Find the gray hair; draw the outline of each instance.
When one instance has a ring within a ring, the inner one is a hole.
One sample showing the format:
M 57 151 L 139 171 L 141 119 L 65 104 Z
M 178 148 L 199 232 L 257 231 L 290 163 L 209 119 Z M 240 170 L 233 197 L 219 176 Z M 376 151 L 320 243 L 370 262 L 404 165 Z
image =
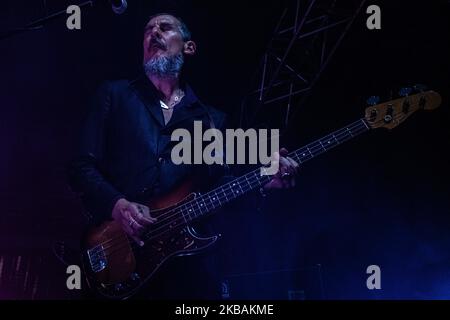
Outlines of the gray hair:
M 172 78 L 177 77 L 180 75 L 184 62 L 184 57 L 182 53 L 180 53 L 169 57 L 163 56 L 150 59 L 143 64 L 144 70 L 147 75 L 153 75 L 159 78 Z

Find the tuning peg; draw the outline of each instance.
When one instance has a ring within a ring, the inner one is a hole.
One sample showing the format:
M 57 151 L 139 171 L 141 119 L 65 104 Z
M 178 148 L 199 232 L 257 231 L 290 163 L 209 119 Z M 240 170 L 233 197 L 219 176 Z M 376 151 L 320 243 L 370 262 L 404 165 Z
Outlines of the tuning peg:
M 413 86 L 414 90 L 418 92 L 422 92 L 428 89 L 427 88 L 425 85 L 421 84 L 417 84 Z
M 399 90 L 399 96 L 404 97 L 405 97 L 411 94 L 412 90 L 412 88 L 408 87 L 404 87 Z
M 379 103 L 380 99 L 380 97 L 378 96 L 371 96 L 366 100 L 367 104 L 373 106 Z

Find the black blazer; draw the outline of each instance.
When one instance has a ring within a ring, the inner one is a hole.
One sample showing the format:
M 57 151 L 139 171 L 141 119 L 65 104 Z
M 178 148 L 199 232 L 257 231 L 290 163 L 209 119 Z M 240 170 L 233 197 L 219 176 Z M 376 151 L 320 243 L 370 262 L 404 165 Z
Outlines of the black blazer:
M 200 102 L 189 86 L 185 85 L 185 96 L 175 109 L 169 123 L 165 126 L 160 104 L 160 100 L 156 89 L 145 75 L 133 81 L 124 80 L 105 82 L 98 90 L 91 101 L 88 115 L 82 129 L 80 142 L 76 155 L 69 168 L 69 181 L 74 191 L 79 192 L 86 208 L 95 223 L 111 218 L 112 209 L 117 200 L 122 197 L 128 200 L 141 202 L 168 191 L 188 176 L 194 174 L 209 182 L 216 182 L 223 176 L 226 181 L 229 173 L 226 166 L 186 165 L 174 165 L 169 157 L 172 147 L 176 142 L 169 141 L 172 131 L 178 128 L 184 128 L 193 131 L 193 120 L 202 120 L 204 130 L 210 127 L 212 120 L 215 128 L 224 129 L 226 120 L 225 114 Z

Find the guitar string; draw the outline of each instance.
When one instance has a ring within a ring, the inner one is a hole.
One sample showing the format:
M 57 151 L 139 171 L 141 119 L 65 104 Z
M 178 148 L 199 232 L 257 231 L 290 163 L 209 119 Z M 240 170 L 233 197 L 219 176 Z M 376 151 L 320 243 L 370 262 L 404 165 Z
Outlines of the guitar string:
M 300 164 L 312 159 L 321 154 L 328 151 L 337 146 L 370 130 L 365 118 L 362 118 L 344 128 L 342 128 L 288 154 L 288 156 L 300 162 Z M 164 230 L 158 234 L 154 234 L 157 231 L 172 224 L 171 222 L 155 230 L 148 232 L 145 236 L 153 235 L 149 238 L 145 239 L 144 242 L 149 241 L 166 233 L 180 226 L 188 224 L 182 211 L 180 210 L 166 219 L 182 214 L 182 216 L 173 220 L 173 222 L 184 220 L 179 223 L 175 224 L 172 228 Z M 256 181 L 251 182 L 251 184 L 247 181 L 249 185 L 248 189 L 244 191 L 240 186 L 242 192 L 236 196 L 233 191 L 233 198 L 229 199 L 225 195 L 226 203 L 254 189 L 253 183 L 261 185 L 259 182 L 261 178 L 256 175 Z M 333 137 L 337 142 L 337 144 L 331 145 L 329 149 L 327 149 L 323 146 L 322 141 L 329 141 Z M 410 115 L 408 114 L 398 114 L 390 122 L 402 121 Z M 241 179 L 247 175 L 254 174 L 257 169 L 237 178 L 228 184 L 228 188 L 232 191 L 230 184 Z M 303 158 L 299 155 L 301 150 L 305 149 L 306 147 L 311 157 L 305 159 L 305 154 L 303 154 Z M 199 214 L 200 216 L 215 209 L 215 207 L 209 210 L 205 203 L 207 211 L 203 213 L 201 208 Z M 375 122 L 370 123 L 371 126 L 385 122 L 383 118 Z M 338 140 L 335 135 L 340 136 L 345 134 L 344 139 Z M 216 191 L 218 188 L 207 193 L 203 196 L 213 192 L 217 195 Z M 193 199 L 187 203 L 199 201 L 197 199 Z M 113 252 L 109 252 L 108 255 L 111 255 L 118 250 L 114 250 Z M 272 176 L 264 176 L 264 178 L 269 178 L 269 182 Z M 129 241 L 131 244 L 137 246 L 137 243 Z M 315 152 L 319 150 L 323 150 L 319 153 Z M 347 129 L 351 131 L 349 135 Z M 315 144 L 310 148 L 308 146 Z M 174 208 L 173 212 L 178 208 Z M 148 255 L 148 251 L 144 254 Z M 195 217 L 199 217 L 196 214 Z M 349 128 L 353 126 L 350 130 Z
M 367 130 L 366 124 L 363 123 L 360 119 L 353 124 L 346 127 L 347 128 L 352 127 L 351 131 L 356 135 L 363 132 Z M 156 229 L 152 229 L 152 230 L 143 236 L 146 237 L 153 236 L 144 240 L 144 242 L 150 240 L 155 237 L 154 233 L 168 226 L 174 222 L 181 220 L 185 220 L 185 215 L 182 216 L 175 219 L 171 222 L 160 227 Z M 183 214 L 182 210 L 180 210 L 181 206 L 168 211 L 166 214 L 170 212 L 174 212 L 176 213 L 163 220 L 167 221 L 170 218 L 177 216 L 181 213 Z M 345 133 L 347 139 L 343 139 L 339 142 L 344 142 L 351 138 L 348 134 L 344 128 L 337 131 L 345 131 L 338 134 L 336 131 L 335 135 L 336 137 L 336 133 L 339 137 Z M 322 149 L 327 150 L 322 146 L 319 147 L 317 144 L 313 147 L 309 149 L 315 152 Z M 304 148 L 300 148 L 290 154 L 292 156 L 296 158 L 300 158 L 297 153 Z M 111 242 L 114 238 L 106 241 L 96 246 L 101 246 L 107 244 L 105 243 Z M 244 191 L 240 194 L 243 194 L 253 189 L 254 185 L 251 186 L 251 187 Z M 361 132 L 356 132 L 356 126 L 361 127 L 358 129 L 365 129 Z M 259 177 L 256 177 L 257 180 L 250 182 L 253 184 L 255 183 L 259 184 Z M 226 199 L 225 203 L 230 201 L 224 192 L 224 198 L 222 200 Z M 98 248 L 101 249 L 106 250 L 115 245 L 102 248 Z M 193 199 L 188 203 L 198 201 L 198 199 Z M 170 230 L 170 229 L 156 235 L 158 236 Z M 182 222 L 181 224 L 176 224 L 173 228 L 185 223 Z M 303 159 L 306 161 L 313 158 L 313 156 L 308 159 Z M 254 171 L 252 171 L 247 174 L 254 174 Z M 200 209 L 200 215 L 204 213 Z M 326 135 L 325 137 L 319 140 L 325 140 Z M 315 143 L 317 142 L 310 143 L 308 146 Z M 339 145 L 340 143 L 336 144 L 338 145 L 333 145 L 332 147 Z M 327 135 L 332 137 L 332 134 Z M 230 186 L 227 187 L 231 190 Z M 136 243 L 129 241 L 133 244 Z M 238 177 L 235 181 L 239 179 Z M 252 177 L 253 180 L 255 177 Z M 318 155 L 320 154 L 315 154 Z M 240 177 L 241 178 L 244 176 Z M 90 249 L 93 250 L 95 249 Z
M 172 229 L 166 229 L 161 231 L 160 233 L 156 234 L 154 233 L 156 232 L 171 224 L 175 222 L 176 224 L 171 228 L 174 229 L 185 224 L 184 218 L 183 217 L 179 217 L 175 219 L 170 223 L 163 226 L 162 226 L 156 230 L 152 230 L 147 234 L 151 234 L 151 237 L 144 240 L 144 243 L 154 239 L 156 237 L 158 237 L 165 233 L 169 232 Z M 103 248 L 104 255 L 107 257 L 112 255 L 116 252 L 120 250 L 129 244 L 137 248 L 141 248 L 135 242 L 129 239 L 126 243 L 121 242 L 120 244 L 116 244 L 116 245 L 113 244 L 105 248 Z M 113 248 L 114 250 L 109 252 L 106 250 Z M 352 137 L 348 137 L 345 141 L 344 139 L 343 142 L 346 141 Z M 172 217 L 177 215 L 179 214 L 174 214 L 176 215 L 172 215 Z M 114 239 L 111 239 L 106 242 L 113 240 Z M 252 189 L 247 190 L 248 191 Z
M 136 243 L 131 241 L 127 237 L 128 241 L 127 242 L 121 245 L 116 245 L 116 249 L 111 252 L 104 251 L 105 256 L 110 256 L 119 250 L 123 247 L 129 244 L 133 246 L 137 247 Z M 163 231 L 158 234 L 154 234 L 155 230 L 151 230 L 153 231 L 148 233 L 149 234 L 153 233 L 152 237 L 145 240 L 145 241 L 149 241 L 156 237 L 158 237 L 163 234 L 170 231 L 172 229 L 168 229 L 168 230 Z M 298 153 L 299 150 L 303 149 L 304 148 L 300 148 L 295 151 L 291 153 L 291 155 L 299 158 Z M 181 223 L 175 225 L 173 228 L 186 224 L 182 220 Z M 348 140 L 354 136 L 349 137 L 347 134 L 345 141 L 344 139 L 340 142 L 344 142 Z M 365 126 L 367 125 L 364 123 L 365 130 L 363 130 L 363 132 L 356 133 L 355 131 L 354 133 L 359 135 L 359 134 L 364 132 L 368 130 Z M 183 218 L 178 218 L 174 220 L 177 221 L 184 219 L 184 216 Z M 250 187 L 250 189 L 242 193 L 243 194 L 248 191 L 252 189 L 252 187 Z M 115 245 L 110 246 L 106 248 L 109 249 Z M 311 159 L 314 157 L 304 160 L 306 161 Z M 325 139 L 321 139 L 319 140 L 323 140 Z M 382 119 L 380 122 L 383 121 Z M 324 149 L 326 148 L 321 147 Z M 201 214 L 203 214 L 202 211 Z
M 241 185 L 245 179 L 245 177 L 250 175 L 250 180 L 257 179 L 251 182 L 252 184 L 256 182 L 258 185 L 260 180 L 267 178 L 271 179 L 270 176 L 265 176 L 261 177 L 258 173 L 259 169 L 256 169 L 228 183 L 226 189 L 232 192 L 228 194 L 231 199 L 235 198 L 242 194 L 254 189 L 255 186 L 252 185 L 248 190 L 243 191 Z M 192 209 L 193 207 L 192 203 L 198 203 L 199 201 L 203 201 L 208 212 L 209 210 L 204 200 L 199 198 L 204 198 L 208 197 L 211 201 L 211 193 L 218 194 L 219 202 L 225 199 L 224 203 L 225 203 L 231 200 L 227 197 L 227 193 L 223 192 L 224 191 L 217 193 L 218 188 L 223 190 L 223 187 L 219 187 L 208 192 L 198 198 L 194 199 L 179 207 L 177 207 L 169 211 L 165 215 L 165 219 L 161 220 L 160 223 L 169 219 L 180 213 L 182 214 L 182 218 L 186 218 L 182 208 L 186 209 L 189 204 L 191 204 Z M 365 123 L 364 125 L 358 120 L 359 123 L 353 123 L 353 128 L 349 130 L 356 134 L 360 133 L 355 131 L 361 129 L 366 129 Z M 310 148 L 310 150 L 314 150 L 308 154 L 314 153 L 318 150 L 322 150 L 325 148 L 321 145 L 316 145 Z M 243 192 L 237 194 L 232 188 L 233 185 L 239 185 Z M 297 154 L 299 150 L 304 149 L 302 148 L 299 149 L 289 154 L 290 158 L 291 157 L 299 158 Z M 201 207 L 197 204 L 199 215 L 195 214 L 193 215 L 196 217 L 203 214 Z M 167 216 L 167 214 L 174 211 L 178 211 L 173 215 Z M 344 129 L 341 131 L 345 131 L 346 136 L 349 134 Z M 153 228 L 151 232 L 159 230 L 154 228 Z M 169 224 L 165 224 L 163 227 L 167 226 Z M 339 136 L 345 133 L 343 132 L 339 135 Z M 238 180 L 243 180 L 239 183 Z M 313 154 L 310 159 L 314 157 Z M 194 212 L 198 210 L 195 208 Z M 249 188 L 247 187 L 244 185 L 245 188 Z M 210 210 L 215 209 L 214 207 Z M 357 128 L 359 126 L 362 128 Z M 344 140 L 341 141 L 344 142 Z M 312 143 L 307 146 L 312 144 Z
M 356 132 L 354 128 L 348 130 L 353 131 L 352 134 L 358 135 L 368 130 L 368 129 L 363 117 L 352 124 L 344 128 L 338 130 L 333 133 L 329 134 L 326 136 L 311 143 L 304 147 L 302 147 L 291 153 L 287 156 L 295 157 L 300 159 L 298 152 L 312 144 L 315 144 L 316 149 L 315 151 L 323 149 L 322 153 L 323 152 L 327 151 L 322 145 L 318 146 L 317 141 L 321 142 L 323 140 L 328 140 L 324 138 L 328 136 L 336 135 L 338 131 L 344 131 L 346 132 L 341 132 L 338 136 L 345 133 L 347 138 L 342 140 L 337 144 L 329 147 L 334 147 L 344 142 L 345 142 L 353 137 L 352 135 L 349 136 L 346 130 L 347 128 L 361 126 L 356 130 L 363 129 L 361 132 Z M 168 224 L 163 225 L 156 229 L 152 229 L 151 231 L 144 235 L 144 237 L 152 236 L 144 240 L 144 242 L 150 241 L 154 238 L 159 236 L 171 230 L 172 229 L 168 229 L 163 231 L 155 235 L 154 233 L 168 226 L 174 222 L 181 220 L 185 220 L 184 222 L 182 221 L 171 228 L 175 228 L 186 223 L 186 220 L 182 210 L 179 210 L 182 206 L 173 209 L 164 214 L 165 216 L 170 212 L 174 212 L 176 213 L 164 219 L 164 221 L 175 216 L 179 216 L 181 212 L 182 216 L 173 220 Z M 398 120 L 402 117 L 406 117 L 406 115 L 401 114 L 393 119 Z M 96 246 L 97 247 L 109 242 L 115 239 L 114 238 L 106 241 Z M 127 238 L 129 243 L 132 245 L 138 246 L 135 242 Z M 242 192 L 241 195 L 253 189 L 253 185 L 247 190 Z M 184 205 L 194 202 L 198 201 L 198 199 L 193 199 Z M 371 125 L 376 124 L 384 121 L 384 119 L 381 119 Z M 105 250 L 109 249 L 115 245 L 111 245 L 111 246 L 101 249 Z M 253 173 L 257 170 L 248 172 L 246 175 L 251 174 L 255 174 Z M 244 175 L 234 180 L 234 182 L 244 177 Z M 305 160 L 304 162 L 311 159 L 315 157 L 315 155 Z M 254 180 L 252 183 L 259 182 L 258 176 L 255 182 Z M 118 250 L 108 253 L 109 256 Z M 229 201 L 225 194 L 226 199 L 225 203 Z M 204 214 L 200 209 L 200 215 Z M 215 189 L 207 193 L 207 194 L 212 192 L 217 189 Z M 232 191 L 231 187 L 229 186 L 230 190 Z M 211 211 L 209 208 L 207 212 Z M 230 182 L 228 185 L 232 183 Z
M 185 216 L 183 213 L 182 207 L 186 208 L 189 203 L 197 201 L 197 203 L 199 199 L 193 199 L 184 205 L 173 209 L 164 214 L 166 217 L 168 213 L 175 211 L 175 214 L 173 214 L 160 221 L 160 223 L 180 214 L 181 212 L 182 216 L 177 218 L 173 220 L 168 224 L 163 225 L 156 229 L 153 229 L 143 237 L 151 237 L 144 240 L 144 242 L 149 240 L 166 232 L 166 230 L 157 235 L 153 234 L 166 227 L 174 222 L 181 220 L 185 220 Z M 333 133 L 339 137 L 345 133 L 346 139 L 342 139 L 336 144 L 330 146 L 330 149 L 346 141 L 351 138 L 346 130 L 348 127 L 352 134 L 357 135 L 366 131 L 367 131 L 366 124 L 361 121 L 363 119 L 360 119 L 353 124 L 339 130 L 337 131 L 346 131 L 339 133 Z M 251 177 L 251 179 L 246 179 L 246 183 L 250 185 L 248 187 L 244 185 L 245 190 L 243 190 L 241 186 L 241 195 L 255 188 L 254 187 L 259 184 L 260 177 Z M 331 140 L 332 133 L 323 138 L 318 140 L 308 145 L 315 144 L 315 146 L 310 149 L 312 154 L 316 152 L 316 151 L 321 150 L 327 151 L 327 149 L 321 145 L 317 145 L 317 141 L 329 140 L 324 138 L 329 136 Z M 301 150 L 307 147 L 303 147 L 293 152 L 288 155 L 295 158 L 301 159 L 298 154 L 300 150 Z M 220 195 L 216 198 L 222 199 L 221 200 L 225 203 L 230 200 L 223 191 L 224 196 Z M 234 181 L 241 179 L 245 176 L 250 174 L 254 175 L 254 171 L 252 171 L 238 178 Z M 98 246 L 104 245 L 107 243 L 115 239 L 114 238 L 97 245 Z M 217 195 L 217 189 L 215 189 L 202 196 L 205 196 L 213 192 Z M 113 244 L 112 246 L 104 247 L 103 250 L 107 250 L 114 246 Z M 303 158 L 304 162 L 313 158 L 315 154 L 308 159 Z M 228 188 L 232 191 L 230 184 L 234 182 L 233 181 L 228 184 Z M 208 206 L 206 206 L 207 212 L 216 208 L 208 209 Z M 203 215 L 204 214 L 200 208 L 199 215 Z M 181 224 L 176 224 L 173 228 L 185 223 L 182 222 Z M 364 129 L 360 132 L 355 131 L 359 129 Z M 236 197 L 240 195 L 235 196 L 233 191 L 233 196 Z M 195 208 L 194 211 L 198 211 Z M 226 201 L 222 200 L 226 199 Z M 220 199 L 219 203 L 221 203 Z M 135 244 L 134 242 L 131 243 Z
M 173 217 L 173 216 L 177 216 L 180 212 L 182 215 L 182 219 L 186 220 L 185 215 L 182 209 L 179 208 L 185 207 L 186 209 L 188 204 L 191 204 L 191 206 L 194 211 L 194 216 L 197 217 L 195 213 L 196 209 L 194 209 L 192 203 L 196 202 L 197 206 L 198 206 L 198 200 L 200 199 L 194 199 L 178 207 L 177 207 L 161 215 L 162 216 L 167 216 L 170 212 L 175 212 L 173 215 L 169 216 L 162 220 L 156 222 L 155 224 L 160 223 Z M 335 135 L 338 131 L 342 131 L 346 129 L 342 128 L 341 128 L 332 133 L 305 146 L 300 148 L 293 152 L 288 155 L 289 156 L 294 156 L 297 158 L 301 161 L 300 157 L 296 154 L 302 149 L 307 148 L 312 144 L 317 144 L 318 140 L 320 144 L 322 140 L 327 140 L 329 139 L 324 139 L 328 136 L 332 136 L 337 140 L 335 136 Z M 347 129 L 352 126 L 357 126 L 361 124 L 361 122 L 368 131 L 369 129 L 365 120 L 365 118 L 362 118 L 349 125 L 345 128 Z M 404 118 L 405 118 L 409 115 L 400 113 L 392 118 L 394 119 L 392 120 L 398 120 L 403 117 Z M 92 250 L 114 240 L 114 238 L 113 238 L 99 244 L 91 249 Z M 237 181 L 242 178 L 248 176 L 246 175 L 254 174 L 254 171 L 250 171 L 250 172 L 234 180 L 235 181 Z M 171 224 L 171 223 L 162 226 L 156 230 L 152 229 L 153 230 L 145 235 L 144 236 L 144 237 L 157 230 L 165 227 Z M 370 125 L 372 125 L 378 124 L 385 121 L 382 117 L 381 119 L 374 122 Z M 213 192 L 217 195 L 217 191 L 215 191 L 220 188 L 216 188 L 217 189 L 212 190 L 204 195 L 200 196 L 203 197 Z M 329 146 L 332 148 L 348 140 L 349 139 L 344 139 L 346 140 L 340 141 L 335 145 Z M 220 189 L 222 189 L 222 193 L 224 194 L 226 199 L 225 203 L 229 201 L 229 199 L 227 198 L 222 186 Z M 207 212 L 211 211 L 211 210 L 215 209 L 214 204 L 212 209 L 208 209 L 205 202 L 206 209 L 207 207 Z M 253 185 L 249 190 L 244 191 L 243 193 L 245 193 L 253 189 Z M 305 159 L 305 161 L 309 160 L 315 157 L 315 155 L 314 154 L 311 158 L 307 159 Z M 321 145 L 322 146 L 318 148 L 320 149 L 323 147 L 324 151 L 328 151 Z M 201 216 L 203 213 L 199 206 Z M 231 186 L 227 186 L 232 192 Z M 249 183 L 247 177 L 245 182 Z M 219 207 L 221 204 L 220 199 L 219 201 Z M 181 218 L 178 218 L 174 221 L 176 221 Z M 311 152 L 309 150 L 308 148 L 308 152 L 311 153 Z M 239 186 L 241 189 L 242 190 L 242 186 Z M 190 220 L 194 220 L 191 218 L 190 216 Z M 147 241 L 151 239 L 149 239 L 144 240 Z M 203 202 L 205 201 L 202 198 Z M 188 212 L 189 216 L 191 215 Z M 358 135 L 361 133 L 357 133 Z M 231 182 L 227 184 L 229 185 Z M 233 194 L 234 196 L 234 191 Z M 211 198 L 210 201 L 211 203 Z M 178 211 L 175 210 L 180 210 Z
M 210 200 L 213 199 L 218 198 L 219 206 L 221 205 L 221 200 L 225 199 L 228 203 L 227 194 L 233 198 L 237 193 L 239 197 L 239 192 L 234 191 L 232 187 L 237 184 L 242 191 L 242 186 L 246 187 L 244 181 L 248 183 L 256 178 L 256 181 L 252 181 L 251 183 L 257 182 L 262 179 L 258 172 L 261 169 L 257 169 L 249 172 L 224 185 L 214 189 L 202 195 L 166 212 L 158 217 L 159 219 L 153 224 L 153 228 L 173 217 L 173 215 L 168 216 L 171 212 L 178 211 L 175 213 L 182 213 L 184 217 L 189 216 L 190 221 L 191 220 L 189 208 L 194 210 L 193 215 L 197 217 L 197 211 L 201 216 L 202 212 L 203 204 L 205 204 L 205 208 L 209 211 L 208 207 L 205 202 L 214 203 Z M 322 146 L 318 147 L 317 142 L 313 142 L 304 147 L 292 152 L 289 156 L 299 157 L 295 154 L 297 153 L 313 144 L 309 150 L 314 150 L 314 152 L 325 148 Z M 356 130 L 358 127 L 365 128 L 360 119 L 347 127 L 351 130 Z M 346 129 L 339 130 L 340 131 L 345 131 L 338 134 L 339 138 L 344 133 L 348 136 Z M 332 134 L 330 134 L 328 139 L 323 138 L 320 140 L 332 140 Z M 314 156 L 308 150 L 308 154 L 313 158 Z M 204 203 L 200 205 L 198 203 L 203 200 Z M 210 198 L 206 202 L 202 199 L 205 199 Z M 332 146 L 337 146 L 340 142 L 339 142 Z M 212 209 L 216 208 L 213 204 Z M 195 204 L 197 208 L 193 208 Z M 159 218 L 164 217 L 164 220 Z

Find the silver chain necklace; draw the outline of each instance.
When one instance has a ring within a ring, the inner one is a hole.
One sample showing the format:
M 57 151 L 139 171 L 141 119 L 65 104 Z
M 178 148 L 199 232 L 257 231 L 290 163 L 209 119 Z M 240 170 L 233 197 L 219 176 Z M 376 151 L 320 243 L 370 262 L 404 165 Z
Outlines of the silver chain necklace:
M 183 90 L 180 89 L 179 92 L 179 94 L 175 95 L 175 96 L 172 103 L 170 103 L 170 105 L 165 104 L 161 99 L 160 101 L 161 108 L 162 108 L 166 110 L 173 109 L 175 105 L 179 103 L 184 96 L 184 94 Z

